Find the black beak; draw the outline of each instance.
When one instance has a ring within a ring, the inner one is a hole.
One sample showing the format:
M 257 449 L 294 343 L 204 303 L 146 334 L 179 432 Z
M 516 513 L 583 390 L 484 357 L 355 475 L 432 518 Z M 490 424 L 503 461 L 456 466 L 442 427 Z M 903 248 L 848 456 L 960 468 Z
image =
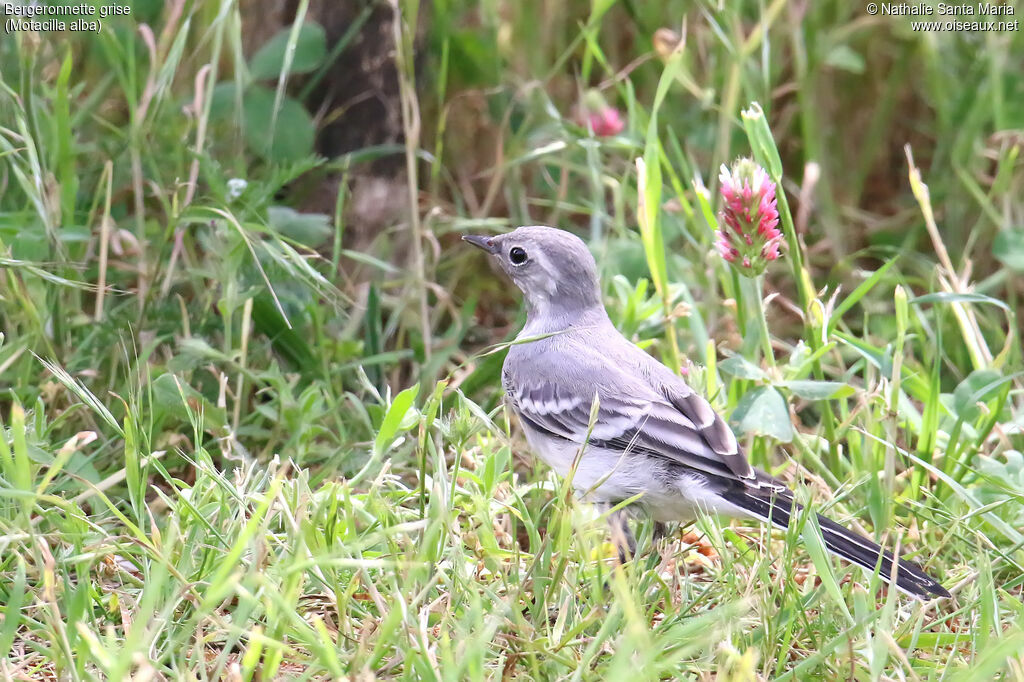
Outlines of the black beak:
M 493 237 L 474 235 L 463 235 L 462 238 L 464 241 L 468 242 L 492 255 L 497 253 L 497 245 Z

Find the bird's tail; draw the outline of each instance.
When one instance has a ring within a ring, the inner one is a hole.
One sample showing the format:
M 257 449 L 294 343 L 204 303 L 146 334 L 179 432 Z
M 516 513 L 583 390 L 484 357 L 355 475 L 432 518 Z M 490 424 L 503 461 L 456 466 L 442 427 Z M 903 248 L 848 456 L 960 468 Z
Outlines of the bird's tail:
M 817 515 L 818 523 L 827 549 L 841 558 L 872 571 L 879 567 L 879 576 L 887 582 L 892 583 L 894 557 L 891 553 L 872 541 L 852 531 L 821 515 Z M 783 529 L 788 527 L 793 507 L 798 507 L 787 490 L 772 494 L 767 486 L 760 489 L 736 486 L 722 494 L 727 501 L 753 516 Z M 898 588 L 913 596 L 924 599 L 934 597 L 951 597 L 950 593 L 935 580 L 926 574 L 916 563 L 903 559 L 897 559 L 895 583 Z

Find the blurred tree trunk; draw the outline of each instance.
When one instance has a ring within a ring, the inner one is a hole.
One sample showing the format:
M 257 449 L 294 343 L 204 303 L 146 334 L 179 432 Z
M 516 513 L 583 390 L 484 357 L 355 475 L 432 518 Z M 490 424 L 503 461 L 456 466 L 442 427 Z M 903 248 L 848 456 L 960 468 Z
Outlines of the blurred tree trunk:
M 329 54 L 354 26 L 362 22 L 305 102 L 308 109 L 320 122 L 316 150 L 328 158 L 379 145 L 403 145 L 404 138 L 394 41 L 393 10 L 388 2 L 369 0 L 310 0 L 306 20 L 320 24 L 325 30 Z M 345 247 L 365 251 L 384 230 L 407 223 L 409 206 L 404 157 L 400 152 L 351 167 L 348 180 L 350 195 L 346 203 Z M 243 0 L 243 36 L 246 54 L 250 55 L 275 34 L 293 24 L 300 0 Z M 306 190 L 300 206 L 302 210 L 333 214 L 341 175 Z M 296 93 L 308 80 L 309 76 L 295 77 L 289 89 Z M 417 45 L 421 42 L 423 20 L 417 28 Z M 379 254 L 397 258 L 398 254 Z

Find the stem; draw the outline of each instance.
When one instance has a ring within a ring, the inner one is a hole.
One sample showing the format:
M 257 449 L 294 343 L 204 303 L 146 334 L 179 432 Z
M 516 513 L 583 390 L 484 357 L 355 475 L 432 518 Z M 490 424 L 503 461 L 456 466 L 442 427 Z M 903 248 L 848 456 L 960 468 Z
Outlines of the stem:
M 411 6 L 408 30 L 404 27 L 403 12 L 398 0 L 392 0 L 393 18 L 393 35 L 395 46 L 395 59 L 398 76 L 403 125 L 405 137 L 405 153 L 410 222 L 412 234 L 411 244 L 416 278 L 418 284 L 421 331 L 425 364 L 429 364 L 431 359 L 432 334 L 426 283 L 426 270 L 422 245 L 423 231 L 419 215 L 418 169 L 416 155 L 420 140 L 421 126 L 420 113 L 414 85 L 414 69 L 412 61 L 412 32 L 416 30 L 417 14 L 415 2 Z
M 745 300 L 743 294 L 743 288 L 740 276 L 736 268 L 732 267 L 728 267 L 728 271 L 732 281 L 733 299 L 735 302 L 737 327 L 741 337 L 745 339 L 747 332 L 747 311 L 745 305 Z
M 775 360 L 770 338 L 769 331 L 765 315 L 763 291 L 763 275 L 759 275 L 753 279 L 756 293 L 756 300 L 758 311 L 758 319 L 760 330 L 760 338 L 762 346 L 762 351 L 769 367 L 775 368 Z
M 820 305 L 812 289 L 810 277 L 803 265 L 802 247 L 794 226 L 787 198 L 781 183 L 781 178 L 773 178 L 778 186 L 777 205 L 784 234 L 789 247 L 789 258 L 796 283 L 802 311 L 805 317 L 804 335 L 813 353 L 821 348 L 820 324 L 816 324 L 815 320 L 820 318 L 820 311 L 812 311 L 811 303 Z M 831 404 L 824 400 L 822 420 L 826 439 L 829 444 L 829 468 L 838 473 L 840 465 L 839 449 L 836 440 L 835 416 Z M 816 379 L 820 381 L 826 379 L 819 358 L 815 357 L 811 368 Z

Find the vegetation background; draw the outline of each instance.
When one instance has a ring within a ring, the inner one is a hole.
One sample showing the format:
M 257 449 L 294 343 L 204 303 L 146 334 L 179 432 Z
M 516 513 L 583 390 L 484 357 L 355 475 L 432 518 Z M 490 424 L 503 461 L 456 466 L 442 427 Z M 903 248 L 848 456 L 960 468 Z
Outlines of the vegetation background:
M 1018 28 L 995 32 L 914 31 L 910 18 L 868 14 L 861 2 L 669 0 L 363 2 L 142 0 L 95 32 L 11 32 L 0 41 L 0 671 L 2 679 L 749 679 L 964 680 L 1024 679 L 1024 435 L 1020 312 L 1024 303 L 1024 36 Z M 522 322 L 517 293 L 457 236 L 539 223 L 571 229 L 588 239 L 600 264 L 609 312 L 624 333 L 682 372 L 731 418 L 755 463 L 792 482 L 808 503 L 917 559 L 953 593 L 953 599 L 921 604 L 884 589 L 876 577 L 825 557 L 810 524 L 774 534 L 753 525 L 705 519 L 655 547 L 641 522 L 641 556 L 619 571 L 599 516 L 531 458 L 500 404 L 501 351 Z M 759 281 L 739 278 L 713 250 L 719 164 L 752 154 L 781 181 L 786 253 Z

